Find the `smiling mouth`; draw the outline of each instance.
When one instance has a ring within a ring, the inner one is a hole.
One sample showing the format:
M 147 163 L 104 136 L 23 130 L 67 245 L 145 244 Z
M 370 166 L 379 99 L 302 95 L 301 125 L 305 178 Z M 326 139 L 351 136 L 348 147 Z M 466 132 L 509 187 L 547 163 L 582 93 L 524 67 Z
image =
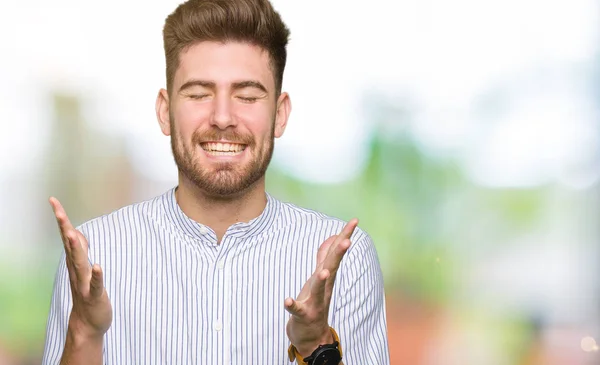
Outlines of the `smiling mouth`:
M 240 154 L 246 149 L 246 145 L 234 143 L 209 142 L 208 142 L 199 144 L 203 150 L 209 154 L 215 156 L 235 156 Z

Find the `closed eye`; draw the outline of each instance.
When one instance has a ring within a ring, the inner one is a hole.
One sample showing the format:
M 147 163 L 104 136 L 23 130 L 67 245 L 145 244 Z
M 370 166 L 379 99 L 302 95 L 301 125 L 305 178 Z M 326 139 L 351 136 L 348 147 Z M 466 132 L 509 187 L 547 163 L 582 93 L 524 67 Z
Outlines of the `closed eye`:
M 199 100 L 203 99 L 209 96 L 208 94 L 191 94 L 187 96 L 191 99 L 198 100 Z
M 259 99 L 256 97 L 244 97 L 238 96 L 238 99 L 245 103 L 253 103 L 257 101 Z

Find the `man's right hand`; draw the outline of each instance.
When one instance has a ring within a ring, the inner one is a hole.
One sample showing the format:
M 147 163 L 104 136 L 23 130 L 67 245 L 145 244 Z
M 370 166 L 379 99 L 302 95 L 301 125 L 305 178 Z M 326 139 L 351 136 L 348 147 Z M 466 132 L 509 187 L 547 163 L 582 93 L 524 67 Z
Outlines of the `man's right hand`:
M 88 351 L 101 353 L 103 336 L 108 330 L 112 321 L 112 307 L 103 283 L 102 268 L 96 264 L 91 266 L 88 259 L 88 242 L 84 235 L 72 226 L 65 211 L 59 201 L 52 197 L 49 201 L 53 209 L 58 224 L 66 255 L 66 264 L 69 276 L 73 305 L 69 320 L 67 339 L 62 359 L 70 358 L 69 353 L 76 354 L 80 352 L 86 352 L 93 357 Z

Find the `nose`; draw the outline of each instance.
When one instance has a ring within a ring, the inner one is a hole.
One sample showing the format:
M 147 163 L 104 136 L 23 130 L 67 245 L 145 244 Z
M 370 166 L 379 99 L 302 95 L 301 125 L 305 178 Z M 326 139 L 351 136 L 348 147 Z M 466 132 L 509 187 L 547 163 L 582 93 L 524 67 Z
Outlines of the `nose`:
M 231 101 L 229 97 L 225 95 L 217 95 L 214 100 L 214 107 L 213 114 L 211 120 L 211 125 L 223 130 L 227 128 L 235 125 L 231 110 L 232 105 Z

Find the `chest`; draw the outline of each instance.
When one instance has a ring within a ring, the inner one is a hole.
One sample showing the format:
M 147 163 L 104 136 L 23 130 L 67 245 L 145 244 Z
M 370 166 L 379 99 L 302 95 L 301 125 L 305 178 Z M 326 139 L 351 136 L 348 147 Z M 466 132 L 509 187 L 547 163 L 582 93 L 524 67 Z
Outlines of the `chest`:
M 295 241 L 226 239 L 218 246 L 205 245 L 199 242 L 151 239 L 144 242 L 129 242 L 127 250 L 114 250 L 104 255 L 106 286 L 113 305 L 114 318 L 107 343 L 113 357 L 129 356 L 133 362 L 162 363 L 204 362 L 209 363 L 247 363 L 250 359 L 264 363 L 265 359 L 284 360 L 288 343 L 285 328 L 289 315 L 282 304 L 287 297 L 295 297 L 314 268 L 314 259 L 319 243 L 310 239 Z

